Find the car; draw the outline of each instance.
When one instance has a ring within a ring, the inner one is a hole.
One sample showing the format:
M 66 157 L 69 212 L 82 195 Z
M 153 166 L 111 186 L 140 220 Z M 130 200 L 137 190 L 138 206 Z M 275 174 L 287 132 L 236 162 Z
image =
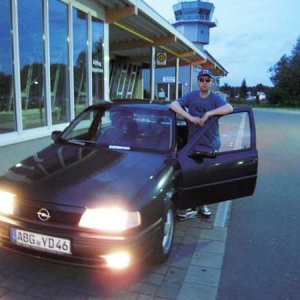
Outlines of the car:
M 134 101 L 115 103 L 105 101 L 87 108 L 75 118 L 63 132 L 57 131 L 52 132 L 53 143 L 45 148 L 11 167 L 0 179 L 0 239 L 1 247 L 22 254 L 77 266 L 114 269 L 125 269 L 149 257 L 156 263 L 163 263 L 171 253 L 177 209 L 183 209 L 252 195 L 255 189 L 257 175 L 258 155 L 256 147 L 255 124 L 252 110 L 248 107 L 235 108 L 233 112 L 224 116 L 210 118 L 188 142 L 187 137 L 188 129 L 187 122 L 171 111 L 167 105 Z M 217 152 L 208 145 L 201 144 L 201 137 L 214 122 L 218 122 L 220 131 L 221 147 Z

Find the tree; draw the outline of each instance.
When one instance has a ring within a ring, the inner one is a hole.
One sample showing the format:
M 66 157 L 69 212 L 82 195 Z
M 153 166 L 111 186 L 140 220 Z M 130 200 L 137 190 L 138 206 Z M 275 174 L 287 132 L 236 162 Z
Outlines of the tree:
M 239 97 L 242 99 L 246 99 L 247 97 L 247 93 L 248 89 L 246 84 L 246 80 L 244 78 L 243 80 L 241 86 L 239 90 Z
M 268 70 L 272 73 L 272 74 L 270 78 L 275 87 L 286 86 L 288 80 L 289 75 L 290 63 L 290 58 L 286 56 L 288 55 L 283 55 L 277 63 Z
M 292 53 L 290 60 L 290 78 L 289 93 L 291 96 L 291 98 L 296 105 L 300 105 L 300 37 L 299 37 L 293 50 Z
M 235 88 L 226 83 L 225 82 L 224 86 L 220 87 L 220 91 L 227 94 L 230 98 L 234 98 L 235 94 L 234 93 Z
M 293 48 L 291 56 L 283 55 L 277 63 L 268 70 L 271 74 L 270 78 L 275 87 L 268 93 L 268 98 L 270 102 L 281 105 L 296 106 L 300 106 L 300 37 L 299 37 L 294 48 Z

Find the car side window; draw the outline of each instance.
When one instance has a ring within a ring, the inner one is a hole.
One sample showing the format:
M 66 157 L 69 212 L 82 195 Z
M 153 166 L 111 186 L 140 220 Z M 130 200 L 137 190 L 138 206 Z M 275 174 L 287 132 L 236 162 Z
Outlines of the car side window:
M 176 125 L 176 141 L 178 149 L 179 150 L 183 148 L 186 144 L 188 140 L 188 126 L 187 122 L 183 118 L 178 115 L 177 114 Z
M 246 112 L 241 112 L 239 113 L 235 113 L 222 116 L 218 119 L 219 124 L 220 140 L 220 147 L 218 152 L 226 152 L 240 150 L 245 149 L 249 149 L 251 146 L 251 134 L 249 118 L 249 114 Z
M 93 111 L 87 111 L 89 112 L 84 112 L 82 116 L 76 124 L 74 124 L 74 126 L 71 131 L 66 134 L 66 138 L 69 140 L 72 139 L 89 140 L 90 138 L 90 129 L 94 119 L 95 112 Z

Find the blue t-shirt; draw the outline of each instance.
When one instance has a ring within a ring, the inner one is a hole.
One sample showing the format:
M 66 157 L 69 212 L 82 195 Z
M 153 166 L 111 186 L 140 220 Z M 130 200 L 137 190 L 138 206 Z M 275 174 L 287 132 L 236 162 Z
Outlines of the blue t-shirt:
M 201 118 L 206 112 L 217 108 L 223 106 L 227 104 L 226 100 L 225 100 L 218 95 L 211 92 L 207 98 L 202 98 L 200 95 L 200 90 L 188 93 L 178 100 L 178 101 L 182 107 L 187 109 L 190 115 Z M 220 143 L 219 130 L 218 122 L 214 122 L 203 135 L 203 139 L 201 139 L 201 144 L 214 147 L 217 151 L 220 147 Z M 199 127 L 189 122 L 189 140 L 195 132 L 199 129 Z

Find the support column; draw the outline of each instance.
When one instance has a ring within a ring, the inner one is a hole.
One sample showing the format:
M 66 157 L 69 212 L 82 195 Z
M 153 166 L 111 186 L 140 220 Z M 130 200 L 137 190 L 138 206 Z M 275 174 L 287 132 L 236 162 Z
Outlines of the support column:
M 90 13 L 88 15 L 88 24 L 87 33 L 88 31 L 87 38 L 88 39 L 87 46 L 87 91 L 88 105 L 92 105 L 93 103 L 93 99 L 92 82 L 93 78 L 92 77 L 92 52 L 92 17 Z
M 153 100 L 155 99 L 155 55 L 156 57 L 155 50 L 155 46 L 151 46 L 151 50 L 150 67 L 150 99 Z
M 44 3 L 44 37 L 45 35 L 44 44 L 45 68 L 45 99 L 46 117 L 47 121 L 46 121 L 48 128 L 50 128 L 51 130 L 52 124 L 52 107 L 51 86 L 50 65 L 50 47 L 49 20 L 49 15 L 48 0 L 45 0 Z
M 179 85 L 179 58 L 176 58 L 175 73 L 175 99 L 176 101 L 179 97 L 179 89 L 178 91 Z
M 69 18 L 68 22 L 69 34 L 68 44 L 69 64 L 69 98 L 70 104 L 69 102 L 70 108 L 69 114 L 68 116 L 68 120 L 73 120 L 75 116 L 75 109 L 74 88 L 74 69 L 73 48 L 73 7 L 70 3 L 68 6 L 68 12 Z
M 14 95 L 15 99 L 14 100 L 15 111 L 16 121 L 15 119 L 17 133 L 19 134 L 23 131 L 22 112 L 22 105 L 21 86 L 20 69 L 19 50 L 19 46 L 18 23 L 18 11 L 17 2 L 15 1 L 11 1 L 11 5 L 12 27 L 12 33 L 13 55 L 13 61 L 14 59 L 13 67 L 14 73 L 13 71 L 14 80 L 13 78 L 14 86 Z
M 109 44 L 109 24 L 105 23 L 104 24 L 104 100 L 108 101 L 109 99 L 110 101 L 110 84 L 109 80 L 110 68 L 110 63 Z
M 190 68 L 190 78 L 188 79 L 190 79 L 189 83 L 190 87 L 190 93 L 193 89 L 193 85 L 192 87 L 193 81 L 193 65 L 191 65 Z

